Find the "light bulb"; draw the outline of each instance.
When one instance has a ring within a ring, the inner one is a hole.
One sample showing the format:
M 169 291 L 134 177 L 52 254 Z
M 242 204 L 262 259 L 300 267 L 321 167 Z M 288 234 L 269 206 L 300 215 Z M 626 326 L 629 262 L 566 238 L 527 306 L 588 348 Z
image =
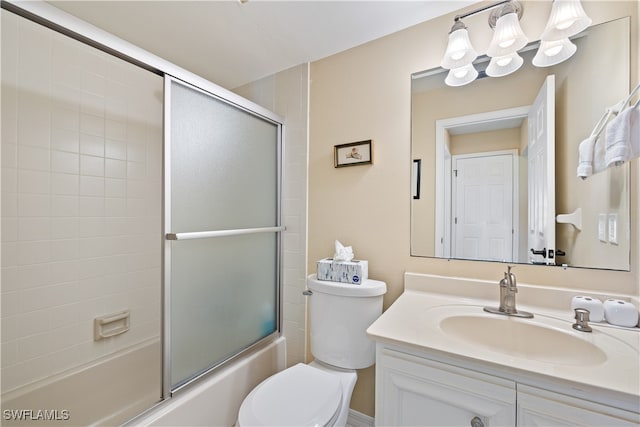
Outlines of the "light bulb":
M 558 64 L 571 57 L 576 52 L 577 48 L 568 38 L 555 41 L 541 41 L 537 52 L 532 62 L 534 66 L 541 67 L 546 67 Z
M 500 77 L 505 76 L 514 72 L 519 69 L 522 65 L 524 61 L 522 57 L 516 52 L 500 57 L 492 58 L 488 66 L 485 71 L 488 76 L 493 77 Z
M 460 51 L 459 51 L 451 54 L 451 59 L 455 61 L 457 61 L 464 57 L 465 53 L 466 52 Z
M 565 21 L 558 24 L 554 27 L 558 30 L 565 30 L 575 23 L 575 19 L 570 19 L 572 20 L 565 20 Z
M 478 76 L 478 72 L 471 63 L 459 68 L 451 69 L 445 79 L 445 83 L 449 86 L 462 86 L 467 84 L 475 80 Z
M 508 48 L 509 47 L 515 43 L 515 39 L 509 39 L 511 40 L 506 40 L 499 43 L 499 46 L 504 49 Z
M 470 71 L 466 68 L 460 68 L 462 69 L 453 70 L 453 72 L 454 76 L 458 79 L 461 79 L 465 77 L 469 72 Z
M 512 62 L 513 58 L 510 56 L 506 56 L 508 57 L 504 57 L 496 58 L 496 63 L 501 67 L 507 66 L 508 64 Z
M 558 54 L 562 50 L 563 46 L 561 45 L 557 45 L 544 50 L 544 54 L 549 57 L 552 57 Z

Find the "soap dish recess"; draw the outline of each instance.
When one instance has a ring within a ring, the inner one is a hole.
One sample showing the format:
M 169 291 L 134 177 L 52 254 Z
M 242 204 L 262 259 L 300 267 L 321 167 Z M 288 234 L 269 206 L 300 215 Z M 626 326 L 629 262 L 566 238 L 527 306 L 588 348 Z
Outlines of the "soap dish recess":
M 94 341 L 98 341 L 107 338 L 113 337 L 124 333 L 128 331 L 130 327 L 130 310 L 125 310 L 120 312 L 110 314 L 98 317 L 94 319 Z

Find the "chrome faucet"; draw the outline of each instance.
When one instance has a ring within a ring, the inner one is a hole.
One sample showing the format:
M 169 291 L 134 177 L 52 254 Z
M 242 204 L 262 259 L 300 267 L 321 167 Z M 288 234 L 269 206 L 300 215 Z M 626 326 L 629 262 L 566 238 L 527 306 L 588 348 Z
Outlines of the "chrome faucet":
M 508 266 L 508 270 L 504 274 L 504 278 L 500 280 L 499 284 L 500 286 L 500 304 L 498 308 L 492 307 L 484 307 L 484 311 L 491 313 L 512 316 L 527 318 L 532 318 L 534 314 L 523 311 L 518 311 L 516 307 L 516 293 L 518 292 L 515 274 L 511 272 L 512 266 Z
M 592 332 L 592 328 L 588 325 L 589 319 L 590 311 L 586 309 L 582 308 L 575 308 L 575 318 L 576 322 L 571 326 L 575 329 L 582 332 Z

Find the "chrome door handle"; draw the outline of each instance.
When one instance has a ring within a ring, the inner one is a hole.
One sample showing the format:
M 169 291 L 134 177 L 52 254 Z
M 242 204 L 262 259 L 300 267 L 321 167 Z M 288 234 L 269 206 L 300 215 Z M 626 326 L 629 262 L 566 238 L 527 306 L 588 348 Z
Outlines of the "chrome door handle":
M 536 250 L 532 248 L 529 250 L 535 255 L 540 255 L 546 258 L 546 248 L 544 248 L 541 250 Z

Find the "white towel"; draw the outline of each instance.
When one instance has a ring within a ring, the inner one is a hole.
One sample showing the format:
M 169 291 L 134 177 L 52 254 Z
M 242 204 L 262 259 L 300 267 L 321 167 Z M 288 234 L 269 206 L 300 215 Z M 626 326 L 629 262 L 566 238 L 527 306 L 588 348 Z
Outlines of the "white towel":
M 593 174 L 599 173 L 607 169 L 607 166 L 605 162 L 605 156 L 606 150 L 604 138 L 598 138 L 594 144 L 593 163 Z
M 629 135 L 630 141 L 630 156 L 629 160 L 640 157 L 640 98 L 637 103 L 631 108 L 630 119 L 629 117 L 630 127 Z
M 606 142 L 605 163 L 607 167 L 619 166 L 631 158 L 630 135 L 631 126 L 630 121 L 630 117 L 635 109 L 629 108 L 617 114 L 619 115 L 609 122 L 606 128 Z
M 596 145 L 597 136 L 591 135 L 579 144 L 579 163 L 577 169 L 577 174 L 578 178 L 585 179 L 593 174 L 594 149 L 595 143 Z

